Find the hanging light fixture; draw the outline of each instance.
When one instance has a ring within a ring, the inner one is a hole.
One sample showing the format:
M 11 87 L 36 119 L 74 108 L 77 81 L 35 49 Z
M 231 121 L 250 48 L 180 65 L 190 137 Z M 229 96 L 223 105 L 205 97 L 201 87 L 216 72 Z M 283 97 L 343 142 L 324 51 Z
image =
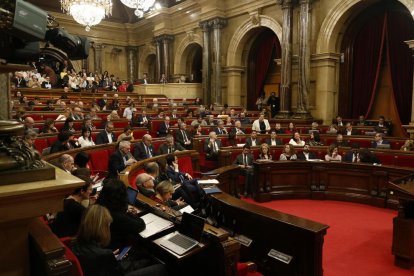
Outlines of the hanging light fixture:
M 144 13 L 149 11 L 150 9 L 154 8 L 156 0 L 121 0 L 122 3 L 127 6 L 131 8 L 135 9 L 135 10 L 134 14 L 138 17 L 140 18 L 143 17 Z
M 60 0 L 61 4 L 62 10 L 71 15 L 74 19 L 78 23 L 85 26 L 85 30 L 89 31 L 92 26 L 99 24 L 104 17 L 111 15 L 112 11 L 112 0 Z

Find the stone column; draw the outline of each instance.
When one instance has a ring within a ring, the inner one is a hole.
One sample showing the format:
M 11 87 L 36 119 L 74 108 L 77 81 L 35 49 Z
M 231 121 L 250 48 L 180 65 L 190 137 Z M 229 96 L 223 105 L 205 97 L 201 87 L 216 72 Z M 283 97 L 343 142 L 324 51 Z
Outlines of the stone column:
M 213 72 L 212 97 L 212 102 L 215 103 L 224 104 L 222 101 L 222 94 L 221 87 L 222 89 L 221 80 L 222 76 L 221 53 L 221 29 L 227 25 L 227 20 L 224 18 L 218 17 L 211 20 L 211 24 L 213 28 L 213 59 L 214 63 Z
M 170 77 L 170 65 L 169 52 L 169 48 L 170 42 L 174 40 L 174 37 L 171 35 L 164 35 L 162 36 L 163 48 L 163 71 L 168 81 Z
M 159 82 L 161 75 L 161 68 L 162 64 L 161 63 L 162 59 L 161 52 L 161 45 L 162 41 L 158 38 L 155 38 L 156 52 L 156 74 L 154 82 L 157 83 Z
M 82 68 L 85 68 L 87 73 L 88 72 L 89 72 L 88 60 L 87 59 L 83 59 L 82 62 Z
M 413 83 L 412 100 L 412 107 L 411 116 L 411 120 L 409 124 L 409 125 L 411 127 L 407 128 L 407 132 L 410 134 L 410 138 L 413 139 L 414 137 L 414 85 Z M 405 42 L 409 47 L 411 49 L 414 51 L 414 40 L 409 40 L 411 41 L 405 41 Z M 414 77 L 413 80 L 414 82 Z
M 293 6 L 293 0 L 278 0 L 278 4 L 282 4 L 283 16 L 283 27 L 282 42 L 281 49 L 282 47 L 281 70 L 281 80 L 280 103 L 280 112 L 276 116 L 276 118 L 289 118 L 291 111 L 291 90 L 292 68 L 292 28 Z
M 199 25 L 203 32 L 203 47 L 202 70 L 202 78 L 203 100 L 203 104 L 209 104 L 212 102 L 211 99 L 211 74 L 210 51 L 210 36 L 211 26 L 209 22 L 208 21 L 204 21 L 199 23 Z
M 134 80 L 138 79 L 137 56 L 138 48 L 133 46 L 129 46 L 125 49 L 127 49 L 128 60 L 127 61 L 128 71 L 127 69 L 128 75 L 128 81 L 132 83 L 134 83 Z
M 10 77 L 8 72 L 4 73 L 0 73 L 0 120 L 7 120 L 12 118 L 12 113 L 11 115 L 12 107 L 12 103 L 10 93 Z
M 102 44 L 94 43 L 93 47 L 95 51 L 94 59 L 94 63 L 95 71 L 102 73 L 102 49 L 105 47 L 104 44 Z
M 246 106 L 247 91 L 245 87 L 242 87 L 242 76 L 245 72 L 245 68 L 237 66 L 230 66 L 232 67 L 227 67 L 223 69 L 227 74 L 227 99 L 224 101 L 229 105 L 235 106 L 239 105 Z
M 299 74 L 298 87 L 297 108 L 296 112 L 292 118 L 299 119 L 311 119 L 312 117 L 309 112 L 308 108 L 309 108 L 310 79 L 310 42 L 309 44 L 310 36 L 310 19 L 311 21 L 310 12 L 310 5 L 313 0 L 300 0 L 299 37 Z

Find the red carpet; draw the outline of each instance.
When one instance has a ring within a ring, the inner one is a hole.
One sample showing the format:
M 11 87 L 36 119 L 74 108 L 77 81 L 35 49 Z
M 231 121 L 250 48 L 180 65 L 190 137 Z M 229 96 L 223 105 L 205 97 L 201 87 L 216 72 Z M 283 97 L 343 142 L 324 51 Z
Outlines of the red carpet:
M 270 202 L 260 204 L 249 199 L 246 201 L 269 208 L 305 218 L 326 224 L 330 226 L 325 237 L 323 256 L 323 261 L 324 275 L 333 276 L 349 275 L 354 276 L 376 276 L 380 275 L 393 276 L 414 276 L 414 268 L 410 270 L 401 269 L 393 265 L 394 256 L 391 254 L 392 234 L 392 220 L 396 215 L 396 211 L 378 208 L 360 204 L 332 201 L 300 200 L 277 200 Z

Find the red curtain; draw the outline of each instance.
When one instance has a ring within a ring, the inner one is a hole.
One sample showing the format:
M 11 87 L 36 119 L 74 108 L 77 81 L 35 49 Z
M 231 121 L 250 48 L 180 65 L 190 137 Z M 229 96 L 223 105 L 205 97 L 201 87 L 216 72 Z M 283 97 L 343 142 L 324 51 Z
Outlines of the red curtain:
M 355 38 L 353 48 L 353 62 L 352 95 L 352 117 L 355 118 L 362 114 L 368 114 L 372 105 L 376 90 L 380 71 L 382 54 L 383 50 L 385 35 L 385 26 L 386 18 L 382 14 L 374 17 L 363 26 Z
M 401 124 L 409 124 L 411 117 L 412 94 L 413 82 L 413 52 L 404 41 L 410 40 L 414 39 L 414 23 L 410 14 L 393 13 L 389 13 L 387 24 L 387 54 L 390 69 L 392 84 L 392 89 Z

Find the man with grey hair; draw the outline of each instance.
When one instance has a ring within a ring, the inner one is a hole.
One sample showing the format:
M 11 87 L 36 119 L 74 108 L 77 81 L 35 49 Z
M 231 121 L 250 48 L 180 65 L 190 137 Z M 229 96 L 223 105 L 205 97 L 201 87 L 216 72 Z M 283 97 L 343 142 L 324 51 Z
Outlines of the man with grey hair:
M 224 122 L 222 120 L 218 120 L 217 122 L 217 126 L 214 130 L 214 132 L 218 135 L 228 134 L 228 132 L 224 126 Z
M 125 169 L 126 167 L 131 165 L 137 161 L 135 159 L 130 152 L 131 146 L 130 142 L 128 141 L 121 141 L 118 146 L 118 150 L 114 151 L 110 157 L 108 163 L 108 178 L 117 178 L 119 173 Z
M 185 150 L 179 143 L 175 143 L 174 141 L 174 137 L 170 134 L 167 134 L 165 143 L 162 144 L 159 149 L 159 153 L 162 154 L 168 154 L 173 153 L 177 151 L 181 151 Z
M 34 128 L 34 124 L 35 122 L 33 118 L 31 117 L 26 117 L 24 120 L 24 126 L 25 132 L 33 131 L 34 132 L 39 133 L 39 129 L 38 128 Z
M 152 136 L 148 134 L 145 134 L 142 138 L 141 142 L 136 143 L 135 145 L 134 156 L 136 160 L 143 160 L 157 155 L 154 150 L 153 146 L 152 145 Z
M 64 154 L 59 157 L 58 162 L 59 163 L 58 165 L 62 170 L 66 171 L 66 172 L 71 174 L 75 167 L 74 166 L 74 159 L 71 155 L 67 154 Z
M 136 185 L 139 191 L 145 196 L 150 197 L 155 195 L 154 182 L 154 177 L 146 173 L 142 173 L 138 175 L 136 179 Z
M 207 139 L 205 139 L 204 146 L 204 151 L 206 154 L 206 158 L 212 160 L 216 160 L 218 156 L 218 153 L 220 149 L 222 146 L 221 141 L 217 139 L 217 135 L 216 132 L 213 131 L 209 133 L 209 138 Z
M 183 147 L 186 149 L 190 149 L 192 148 L 192 144 L 191 135 L 186 129 L 187 125 L 183 122 L 179 124 L 179 131 L 178 129 L 175 133 L 177 142 L 178 143 Z

